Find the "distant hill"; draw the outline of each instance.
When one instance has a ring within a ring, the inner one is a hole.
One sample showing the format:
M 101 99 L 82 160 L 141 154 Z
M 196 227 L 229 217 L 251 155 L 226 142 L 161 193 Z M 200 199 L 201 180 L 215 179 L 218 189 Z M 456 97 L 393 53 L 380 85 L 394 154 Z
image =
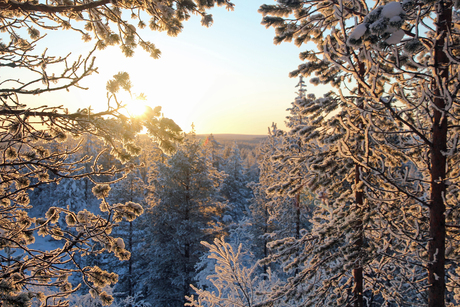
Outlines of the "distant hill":
M 260 143 L 268 137 L 265 135 L 256 135 L 234 134 L 213 134 L 213 135 L 217 142 L 222 143 L 236 142 L 239 144 L 252 144 L 256 145 L 256 144 Z M 211 134 L 199 134 L 196 136 L 200 137 L 205 138 L 209 136 Z

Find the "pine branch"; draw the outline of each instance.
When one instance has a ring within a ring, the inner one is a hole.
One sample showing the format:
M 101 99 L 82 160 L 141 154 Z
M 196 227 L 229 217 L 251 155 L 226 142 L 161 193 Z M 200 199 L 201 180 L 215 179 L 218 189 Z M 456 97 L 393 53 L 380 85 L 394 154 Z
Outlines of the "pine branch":
M 8 11 L 19 10 L 27 12 L 35 12 L 52 13 L 75 12 L 81 12 L 86 10 L 95 8 L 111 3 L 111 0 L 101 0 L 79 5 L 62 5 L 54 6 L 42 4 L 33 4 L 30 2 L 20 2 L 13 0 L 6 1 L 2 0 L 0 3 L 0 11 Z

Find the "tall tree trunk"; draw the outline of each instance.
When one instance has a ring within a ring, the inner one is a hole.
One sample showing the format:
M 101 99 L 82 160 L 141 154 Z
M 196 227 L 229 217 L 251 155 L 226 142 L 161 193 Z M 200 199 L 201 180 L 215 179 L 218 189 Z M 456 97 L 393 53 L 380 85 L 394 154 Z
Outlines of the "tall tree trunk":
M 356 236 L 355 246 L 359 253 L 359 261 L 356 265 L 352 272 L 354 280 L 354 286 L 353 290 L 354 300 L 354 307 L 364 307 L 363 291 L 364 287 L 363 269 L 362 265 L 361 256 L 361 251 L 363 247 L 364 239 L 363 227 L 363 223 L 362 219 L 359 219 L 356 224 L 354 229 Z M 362 212 L 363 210 L 363 193 L 361 189 L 355 191 L 355 211 Z M 359 186 L 361 182 L 360 176 L 362 171 L 360 165 L 355 165 L 355 187 Z M 363 62 L 358 62 L 358 71 L 362 79 L 365 73 L 365 68 Z M 362 85 L 358 84 L 358 96 L 363 97 Z M 361 110 L 363 107 L 362 102 L 358 102 L 358 108 Z M 363 128 L 363 124 L 360 122 L 359 127 Z M 356 149 L 360 151 L 360 148 Z
M 428 279 L 429 283 L 428 292 L 428 307 L 445 307 L 445 239 L 446 235 L 445 230 L 445 208 L 444 197 L 446 189 L 445 183 L 446 173 L 446 158 L 443 153 L 447 148 L 447 116 L 443 115 L 446 104 L 441 87 L 443 83 L 447 82 L 449 75 L 449 59 L 444 51 L 446 37 L 450 31 L 452 20 L 452 2 L 443 0 L 436 3 L 436 9 L 438 18 L 436 23 L 437 31 L 436 36 L 437 38 L 434 50 L 434 78 L 439 80 L 434 80 L 432 84 L 432 88 L 434 95 L 434 101 L 432 131 L 431 166 L 431 181 L 430 185 L 431 193 L 429 213 L 430 219 L 430 241 L 428 247 L 429 258 L 428 269 Z

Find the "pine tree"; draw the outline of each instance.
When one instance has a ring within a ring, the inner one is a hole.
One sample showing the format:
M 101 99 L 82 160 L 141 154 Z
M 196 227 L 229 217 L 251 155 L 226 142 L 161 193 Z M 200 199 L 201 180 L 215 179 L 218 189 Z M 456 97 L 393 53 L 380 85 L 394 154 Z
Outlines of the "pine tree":
M 405 276 L 397 290 L 383 281 L 393 275 L 389 271 L 374 281 L 380 283 L 382 299 L 391 299 L 389 293 L 399 293 L 393 300 L 402 301 L 409 296 L 412 304 L 427 304 L 431 306 L 445 306 L 446 299 L 451 302 L 457 291 L 453 281 L 457 280 L 456 273 L 445 264 L 447 250 L 450 264 L 458 263 L 456 248 L 445 248 L 456 240 L 456 210 L 452 200 L 456 198 L 457 184 L 455 175 L 457 171 L 456 111 L 457 107 L 457 63 L 458 20 L 454 17 L 457 10 L 454 3 L 449 1 L 434 1 L 418 3 L 411 1 L 382 3 L 378 2 L 342 1 L 331 3 L 311 1 L 307 3 L 280 1 L 280 5 L 260 7 L 262 12 L 276 17 L 266 16 L 264 23 L 277 27 L 276 42 L 294 39 L 300 45 L 309 41 L 316 42 L 319 51 L 307 51 L 301 55 L 307 62 L 292 74 L 301 73 L 306 76 L 316 73 L 318 77 L 311 80 L 316 83 L 331 84 L 340 90 L 340 110 L 347 110 L 348 114 L 336 117 L 344 132 L 335 139 L 341 158 L 351 159 L 359 171 L 360 182 L 354 189 L 363 193 L 364 202 L 373 222 L 365 226 L 364 231 L 388 244 L 380 247 L 372 241 L 369 256 L 397 272 L 398 278 Z M 359 151 L 352 141 L 352 137 L 361 135 Z M 451 224 L 452 231 L 446 227 L 446 221 Z M 369 268 L 379 266 L 369 262 Z M 295 19 L 285 18 L 294 13 Z M 446 280 L 451 284 L 451 288 L 446 287 Z M 350 120 L 354 115 L 359 121 Z M 318 14 L 309 14 L 315 9 Z M 420 271 L 425 267 L 426 273 Z
M 247 214 L 248 205 L 248 201 L 251 197 L 251 192 L 247 185 L 249 183 L 246 176 L 246 171 L 244 168 L 242 158 L 237 144 L 235 143 L 231 148 L 229 155 L 225 160 L 222 169 L 226 176 L 219 191 L 228 202 L 228 214 L 231 215 L 234 223 L 238 223 L 239 220 Z
M 222 144 L 218 143 L 213 134 L 209 134 L 203 142 L 204 147 L 205 146 L 206 150 L 210 156 L 210 158 L 212 162 L 213 167 L 220 171 L 222 170 L 223 159 L 224 159 L 222 155 Z
M 156 306 L 183 306 L 186 295 L 192 294 L 190 284 L 193 284 L 193 278 L 195 274 L 195 266 L 205 251 L 200 241 L 211 240 L 222 232 L 222 225 L 218 222 L 225 208 L 219 201 L 218 189 L 222 182 L 222 174 L 215 170 L 199 141 L 192 132 L 185 137 L 183 143 L 177 147 L 177 151 L 163 163 L 158 163 L 157 169 L 153 171 L 150 184 L 154 195 L 151 206 L 145 217 L 150 223 L 144 231 L 149 239 L 145 244 L 142 255 L 149 264 L 144 270 L 143 282 L 146 288 L 144 291 L 148 300 Z
M 139 245 L 142 241 L 140 237 L 144 237 L 139 232 L 139 224 L 137 219 L 133 221 L 123 221 L 113 230 L 114 234 L 121 237 L 125 243 L 127 250 L 131 253 L 131 257 L 124 263 L 120 263 L 116 262 L 111 265 L 111 269 L 118 268 L 117 272 L 124 272 L 120 275 L 120 279 L 115 289 L 118 295 L 124 298 L 129 297 L 134 297 L 136 293 L 134 289 L 138 288 L 135 283 L 137 283 L 134 270 L 135 263 L 139 261 L 138 253 Z M 140 176 L 140 171 L 137 169 L 131 172 L 125 179 L 113 185 L 113 191 L 111 194 L 111 200 L 116 203 L 136 202 L 145 208 L 145 190 L 143 182 Z
M 159 58 L 160 52 L 153 44 L 142 39 L 137 31 L 145 26 L 144 17 L 148 15 L 151 30 L 166 31 L 171 35 L 177 35 L 183 27 L 182 23 L 193 14 L 201 15 L 203 25 L 210 26 L 213 17 L 205 11 L 216 5 L 224 5 L 230 10 L 234 5 L 227 1 L 131 2 L 121 1 L 64 1 L 44 2 L 0 1 L 1 20 L 3 27 L 0 59 L 3 70 L 11 69 L 21 77 L 2 78 L 0 117 L 1 161 L 0 165 L 1 193 L 0 249 L 15 249 L 18 257 L 0 257 L 2 268 L 0 301 L 5 305 L 28 306 L 32 299 L 38 299 L 42 306 L 66 306 L 65 296 L 75 291 L 80 286 L 69 283 L 70 275 L 80 275 L 81 279 L 104 304 L 110 304 L 112 297 L 101 289 L 106 285 L 115 283 L 118 277 L 95 266 L 80 267 L 75 259 L 79 255 L 97 254 L 105 250 L 111 252 L 120 259 L 130 258 L 123 241 L 110 235 L 113 225 L 124 219 L 133 220 L 143 211 L 140 206 L 132 202 L 121 204 L 108 204 L 107 199 L 113 180 L 123 178 L 133 168 L 123 164 L 141 151 L 134 143 L 134 137 L 145 127 L 150 135 L 166 150 L 171 150 L 173 143 L 179 138 L 180 128 L 171 120 L 162 116 L 160 108 L 148 109 L 144 115 L 136 118 L 128 118 L 123 113 L 123 105 L 116 95 L 121 90 L 130 91 L 131 85 L 128 74 L 120 73 L 107 83 L 107 109 L 96 112 L 89 106 L 82 106 L 77 110 L 70 110 L 58 105 L 42 106 L 32 103 L 34 95 L 80 88 L 82 79 L 97 72 L 93 51 L 112 45 L 119 45 L 126 56 L 131 56 L 136 47 L 140 46 L 154 58 Z M 100 201 L 101 214 L 95 214 L 85 209 L 75 212 L 70 209 L 55 206 L 48 208 L 43 218 L 31 217 L 28 212 L 36 203 L 31 203 L 28 192 L 43 185 L 63 182 L 78 179 L 93 183 L 92 192 Z M 70 30 L 82 34 L 83 41 L 95 41 L 94 48 L 86 55 L 77 56 L 74 61 L 70 55 L 50 55 L 42 39 L 48 32 Z M 80 151 L 86 135 L 91 135 L 105 142 L 113 156 L 119 160 L 121 164 L 105 166 L 101 162 L 102 152 L 94 156 L 83 156 L 79 159 L 71 159 Z M 31 248 L 38 235 L 51 238 L 59 247 Z M 71 136 L 78 140 L 73 147 L 49 146 L 50 142 L 61 142 Z M 140 22 L 136 27 L 125 16 L 131 16 L 131 21 Z M 67 223 L 65 228 L 58 223 L 62 219 Z
M 358 300 L 353 294 L 352 270 L 363 256 L 356 252 L 356 221 L 360 219 L 360 213 L 347 208 L 355 201 L 349 190 L 354 172 L 352 159 L 344 160 L 338 154 L 338 148 L 329 145 L 331 139 L 339 138 L 343 133 L 340 127 L 323 129 L 330 122 L 324 122 L 325 116 L 321 113 L 335 107 L 337 100 L 328 95 L 317 100 L 313 95 L 299 95 L 290 109 L 291 113 L 288 123 L 290 132 L 276 131 L 280 142 L 273 151 L 267 153 L 271 164 L 271 173 L 267 175 L 277 178 L 270 182 L 267 191 L 279 198 L 285 195 L 291 198 L 290 202 L 277 204 L 277 212 L 286 212 L 282 222 L 284 226 L 286 217 L 290 214 L 293 227 L 291 233 L 269 243 L 272 253 L 261 262 L 265 265 L 278 261 L 289 277 L 285 285 L 273 294 L 274 300 L 268 300 L 267 305 L 282 298 L 292 304 L 318 305 L 327 303 L 350 304 Z M 301 194 L 309 197 L 304 199 L 303 210 L 308 209 L 304 217 L 310 220 L 306 223 L 299 223 Z M 318 194 L 314 211 L 311 205 L 313 201 L 310 190 Z M 340 290 L 330 287 L 331 283 L 341 284 Z M 272 209 L 272 219 L 280 221 L 281 215 L 275 216 Z M 341 266 L 336 263 L 342 255 L 346 257 L 342 262 Z

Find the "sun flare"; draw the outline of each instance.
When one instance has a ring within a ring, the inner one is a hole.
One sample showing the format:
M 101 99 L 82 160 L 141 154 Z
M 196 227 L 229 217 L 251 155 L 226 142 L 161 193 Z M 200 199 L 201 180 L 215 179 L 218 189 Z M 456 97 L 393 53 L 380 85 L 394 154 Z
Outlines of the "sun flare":
M 142 95 L 138 97 L 134 97 L 127 101 L 124 108 L 129 116 L 132 117 L 137 117 L 142 115 L 145 113 L 147 106 L 147 102 L 144 96 Z

